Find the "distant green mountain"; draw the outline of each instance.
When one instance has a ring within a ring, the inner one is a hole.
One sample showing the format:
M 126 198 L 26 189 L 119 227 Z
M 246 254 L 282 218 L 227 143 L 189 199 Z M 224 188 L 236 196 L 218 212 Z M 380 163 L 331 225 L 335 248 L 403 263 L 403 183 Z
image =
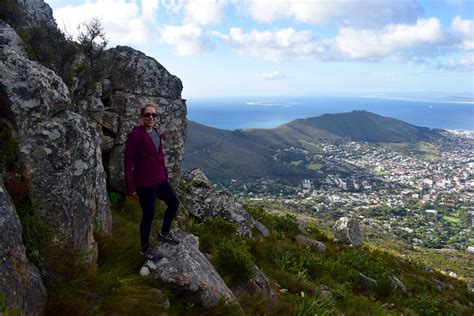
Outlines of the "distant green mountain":
M 323 142 L 334 142 L 347 140 L 380 143 L 409 143 L 423 141 L 433 141 L 442 137 L 441 131 L 428 128 L 415 126 L 402 121 L 377 115 L 366 111 L 354 111 L 349 113 L 327 114 L 317 117 L 298 119 L 272 129 L 250 129 L 229 131 L 213 128 L 190 121 L 188 123 L 187 141 L 183 163 L 184 170 L 199 166 L 213 181 L 221 180 L 225 182 L 234 179 L 249 181 L 261 178 L 266 178 L 291 181 L 308 177 L 314 179 L 319 177 L 319 171 L 298 163 L 304 160 L 305 150 L 315 154 L 321 151 L 319 144 Z M 324 161 L 320 161 L 325 169 Z M 295 150 L 288 150 L 291 146 Z
M 355 141 L 379 142 L 388 143 L 415 142 L 420 141 L 432 141 L 441 137 L 440 131 L 424 127 L 419 127 L 396 119 L 385 117 L 365 111 L 353 111 L 353 112 L 334 114 L 327 114 L 317 117 L 295 120 L 289 123 L 290 126 L 302 126 L 308 128 L 314 128 L 326 131 L 332 134 Z

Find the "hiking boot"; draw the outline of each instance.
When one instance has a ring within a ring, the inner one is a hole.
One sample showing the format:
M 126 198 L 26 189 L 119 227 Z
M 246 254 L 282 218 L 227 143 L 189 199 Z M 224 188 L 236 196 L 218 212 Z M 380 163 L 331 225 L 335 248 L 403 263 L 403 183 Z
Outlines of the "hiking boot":
M 140 255 L 144 256 L 145 258 L 149 260 L 154 260 L 158 258 L 152 253 L 150 248 L 146 248 L 144 251 L 143 249 L 140 251 Z
M 158 240 L 159 240 L 170 243 L 171 244 L 176 245 L 180 243 L 180 241 L 170 232 L 167 234 L 162 234 L 160 230 L 159 232 L 158 230 L 157 235 Z

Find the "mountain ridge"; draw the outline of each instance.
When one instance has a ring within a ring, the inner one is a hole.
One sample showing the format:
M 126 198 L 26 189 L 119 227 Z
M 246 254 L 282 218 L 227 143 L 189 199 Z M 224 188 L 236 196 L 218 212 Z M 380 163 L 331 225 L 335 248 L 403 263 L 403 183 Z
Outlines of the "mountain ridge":
M 266 177 L 280 179 L 299 179 L 303 177 L 318 178 L 318 172 L 301 168 L 282 168 L 275 160 L 275 152 L 293 147 L 304 150 L 317 151 L 320 142 L 355 141 L 362 141 L 374 143 L 409 143 L 421 141 L 433 141 L 443 137 L 443 130 L 420 127 L 396 119 L 385 117 L 366 111 L 355 111 L 335 114 L 326 114 L 316 117 L 298 119 L 271 129 L 264 129 L 258 128 L 229 131 L 210 127 L 197 123 L 188 120 L 187 140 L 183 160 L 183 169 L 189 169 L 200 166 L 212 181 L 239 179 L 255 179 Z M 292 155 L 297 156 L 298 152 Z

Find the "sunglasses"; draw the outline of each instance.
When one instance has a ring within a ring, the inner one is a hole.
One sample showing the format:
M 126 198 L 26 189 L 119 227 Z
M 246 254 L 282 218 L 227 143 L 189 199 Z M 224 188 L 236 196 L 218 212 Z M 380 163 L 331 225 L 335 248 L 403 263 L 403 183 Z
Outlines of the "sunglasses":
M 157 116 L 157 113 L 153 113 L 147 112 L 148 113 L 144 113 L 143 116 L 144 117 L 149 118 L 150 116 L 154 118 L 158 117 Z

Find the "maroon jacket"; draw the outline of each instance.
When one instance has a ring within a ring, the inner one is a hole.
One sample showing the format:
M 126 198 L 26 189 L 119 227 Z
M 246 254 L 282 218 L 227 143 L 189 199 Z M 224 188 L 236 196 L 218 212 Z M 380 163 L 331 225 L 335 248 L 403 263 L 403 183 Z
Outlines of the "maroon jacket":
M 163 148 L 163 137 L 164 133 L 158 133 L 160 136 L 160 147 L 158 151 L 151 137 L 146 130 L 144 126 L 136 126 L 129 134 L 125 145 L 124 162 L 124 168 L 126 188 L 126 193 L 131 193 L 136 192 L 136 186 L 148 186 L 160 183 L 168 179 L 168 174 L 164 159 Z

